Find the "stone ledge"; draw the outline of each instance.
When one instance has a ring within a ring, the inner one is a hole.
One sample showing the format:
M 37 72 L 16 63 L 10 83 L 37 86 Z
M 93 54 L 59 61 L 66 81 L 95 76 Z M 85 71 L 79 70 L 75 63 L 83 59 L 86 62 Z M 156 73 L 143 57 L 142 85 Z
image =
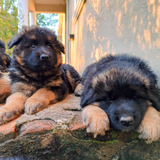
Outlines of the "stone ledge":
M 128 160 L 132 159 L 141 160 L 148 160 L 150 159 L 155 160 L 160 159 L 159 146 L 160 148 L 160 142 L 158 141 L 148 145 L 141 140 L 135 139 L 129 142 L 117 141 L 116 137 L 112 137 L 113 139 L 109 141 L 102 140 L 104 137 L 98 137 L 97 139 L 93 139 L 87 134 L 85 139 L 77 135 L 73 137 L 72 132 L 66 130 L 60 129 L 56 129 L 51 132 L 43 133 L 37 132 L 37 134 L 30 134 L 22 136 L 18 136 L 14 139 L 11 140 L 6 143 L 0 144 L 0 158 L 5 157 L 12 157 L 16 156 L 16 160 L 18 156 L 19 157 L 26 160 L 26 158 L 30 159 L 41 160 L 59 160 L 63 159 L 68 160 L 89 160 L 87 159 L 96 160 Z M 82 130 L 77 131 L 80 135 L 86 132 Z
M 0 127 L 0 143 L 2 143 L 10 139 L 16 138 L 15 137 L 16 124 L 16 120 L 12 121 L 8 123 L 1 126 Z
M 19 117 L 19 118 L 1 126 L 0 127 L 0 140 L 1 144 L 4 140 L 2 140 L 4 136 L 8 137 L 8 140 L 14 138 L 14 136 L 30 134 L 29 133 L 39 132 L 47 130 L 51 130 L 55 127 L 58 126 L 62 126 L 60 127 L 66 129 L 68 128 L 69 130 L 69 124 L 73 122 L 74 117 L 78 117 L 79 114 L 80 116 L 80 112 L 78 110 L 80 98 L 73 95 L 68 95 L 68 97 L 64 100 L 60 102 L 50 106 L 42 111 L 34 115 L 28 115 L 24 114 Z M 8 136 L 11 135 L 13 136 Z
M 54 129 L 56 124 L 52 121 L 50 120 L 34 120 L 36 121 L 29 122 L 25 124 L 23 124 L 19 131 L 19 134 L 20 136 L 39 132 L 44 132 L 49 131 Z
M 0 126 L 0 160 L 7 157 L 18 160 L 19 159 L 24 160 L 28 159 L 49 160 L 57 160 L 61 159 L 70 160 L 74 159 L 79 160 L 86 160 L 90 159 L 97 160 L 127 160 L 131 159 L 142 160 L 149 160 L 152 156 L 152 160 L 160 159 L 160 141 L 155 142 L 151 144 L 146 144 L 143 140 L 139 140 L 136 133 L 123 133 L 111 130 L 107 132 L 105 136 L 98 136 L 94 140 L 91 134 L 87 134 L 84 126 L 81 119 L 80 113 L 78 109 L 80 98 L 72 95 L 69 95 L 65 100 L 56 104 L 52 105 L 46 109 L 34 115 L 28 115 L 24 114 L 17 119 L 7 124 Z

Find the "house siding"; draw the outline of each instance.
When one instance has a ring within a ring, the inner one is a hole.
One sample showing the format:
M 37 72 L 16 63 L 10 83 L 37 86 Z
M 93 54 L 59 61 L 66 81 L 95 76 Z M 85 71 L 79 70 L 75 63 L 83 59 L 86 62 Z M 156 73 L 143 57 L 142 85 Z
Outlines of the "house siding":
M 98 60 L 105 55 L 112 54 L 120 54 L 125 53 L 137 56 L 146 61 L 153 69 L 160 79 L 160 0 L 120 0 L 87 0 L 83 7 L 79 17 L 75 24 L 73 20 L 74 8 L 73 0 L 69 0 L 69 13 L 70 11 L 69 20 L 69 33 L 75 35 L 74 41 L 69 41 L 69 53 L 68 51 L 69 63 L 72 65 L 81 73 L 82 73 L 85 67 L 93 62 Z

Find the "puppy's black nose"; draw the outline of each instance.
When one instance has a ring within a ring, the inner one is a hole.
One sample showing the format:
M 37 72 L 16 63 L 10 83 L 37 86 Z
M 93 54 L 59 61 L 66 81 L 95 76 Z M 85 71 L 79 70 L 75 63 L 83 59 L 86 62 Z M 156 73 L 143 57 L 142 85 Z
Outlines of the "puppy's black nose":
M 129 116 L 122 116 L 120 119 L 120 123 L 124 126 L 128 126 L 133 124 L 133 117 Z
M 49 59 L 49 55 L 43 54 L 40 55 L 40 60 L 48 60 Z

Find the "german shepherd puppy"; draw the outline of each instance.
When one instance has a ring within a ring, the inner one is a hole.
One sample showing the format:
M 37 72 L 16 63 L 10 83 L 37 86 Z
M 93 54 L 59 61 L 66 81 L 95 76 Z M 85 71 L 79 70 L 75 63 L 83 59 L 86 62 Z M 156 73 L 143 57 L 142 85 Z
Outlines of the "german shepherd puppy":
M 11 94 L 10 84 L 10 80 L 8 74 L 8 69 L 10 65 L 11 60 L 10 56 L 5 53 L 5 44 L 1 39 L 0 42 L 0 103 L 3 103 L 7 97 Z
M 10 67 L 11 57 L 5 53 L 6 47 L 5 49 L 5 44 L 1 39 L 0 41 L 0 71 L 3 72 L 8 72 L 8 68 Z
M 35 26 L 30 27 L 23 27 L 22 31 L 12 38 L 8 44 L 11 49 L 14 45 L 15 47 L 13 51 L 13 57 L 10 70 L 11 86 L 12 94 L 8 97 L 4 106 L 0 108 L 0 124 L 3 124 L 15 118 L 19 115 L 24 112 L 27 114 L 34 114 L 40 111 L 48 106 L 49 104 L 58 102 L 65 98 L 65 97 L 69 92 L 73 92 L 76 86 L 80 82 L 80 77 L 73 67 L 66 64 L 62 66 L 62 59 L 61 54 L 64 53 L 64 48 L 62 44 L 58 41 L 56 35 L 52 31 L 48 29 Z
M 106 130 L 107 130 L 111 127 L 122 132 L 129 132 L 137 129 L 140 134 L 141 132 L 140 137 L 148 140 L 149 141 L 157 140 L 160 136 L 160 117 L 157 111 L 160 111 L 160 93 L 157 84 L 157 77 L 145 62 L 137 58 L 125 55 L 120 55 L 114 56 L 110 55 L 103 58 L 98 62 L 92 64 L 87 67 L 83 74 L 81 83 L 76 90 L 76 94 L 82 94 L 81 101 L 81 106 L 85 107 L 82 113 L 83 117 L 83 121 L 87 128 L 87 132 L 92 132 L 95 137 L 99 134 L 104 135 Z

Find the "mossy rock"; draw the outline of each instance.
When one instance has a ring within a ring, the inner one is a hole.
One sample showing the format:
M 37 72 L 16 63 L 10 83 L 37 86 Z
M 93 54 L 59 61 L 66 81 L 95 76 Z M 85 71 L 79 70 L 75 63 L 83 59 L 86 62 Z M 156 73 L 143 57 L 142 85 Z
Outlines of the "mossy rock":
M 4 158 L 11 157 L 18 160 L 18 156 L 21 159 L 28 159 L 33 160 L 31 159 L 42 160 L 78 160 L 148 160 L 153 159 L 151 160 L 156 160 L 160 159 L 160 141 L 155 142 L 151 144 L 146 144 L 143 140 L 139 140 L 136 134 L 134 133 L 123 134 L 119 132 L 114 131 L 110 131 L 104 136 L 99 136 L 94 140 L 91 135 L 87 134 L 84 130 L 74 131 L 70 132 L 65 130 L 58 129 L 53 131 L 48 131 L 47 133 L 43 133 L 31 134 L 23 136 L 19 136 L 15 138 L 0 144 L 0 158 Z

